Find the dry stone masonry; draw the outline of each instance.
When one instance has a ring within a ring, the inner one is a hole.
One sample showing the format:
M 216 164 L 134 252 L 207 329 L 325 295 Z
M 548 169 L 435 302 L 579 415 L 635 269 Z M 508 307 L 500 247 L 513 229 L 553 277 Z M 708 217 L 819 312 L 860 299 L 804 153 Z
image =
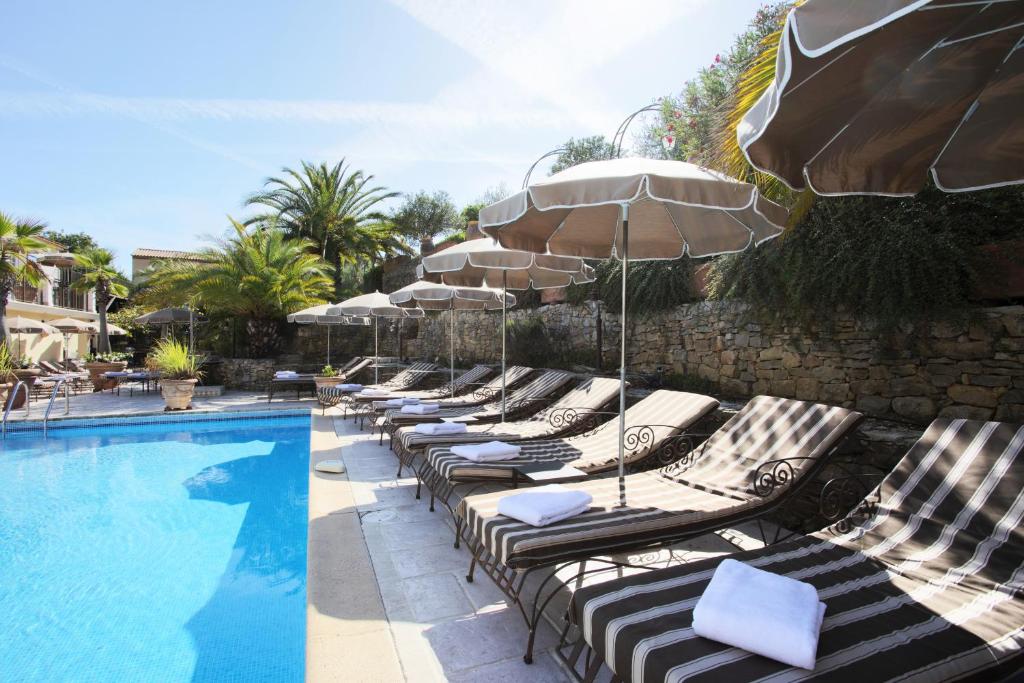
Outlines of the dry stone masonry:
M 872 324 L 846 317 L 807 327 L 762 322 L 743 305 L 702 302 L 680 307 L 666 314 L 630 321 L 628 356 L 629 371 L 648 373 L 664 371 L 700 377 L 717 385 L 722 395 L 739 397 L 768 394 L 853 407 L 870 415 L 924 423 L 939 415 L 1024 422 L 1024 306 L 978 309 L 963 323 L 936 323 L 881 336 Z M 556 304 L 534 310 L 510 310 L 510 321 L 539 316 L 549 329 L 567 332 L 561 335 L 581 356 L 595 353 L 597 332 L 597 304 L 580 305 Z M 500 348 L 500 313 L 459 312 L 456 322 L 459 362 L 494 361 Z M 431 358 L 448 356 L 448 318 L 446 313 L 420 321 L 419 338 L 406 343 L 406 354 Z M 603 313 L 603 367 L 617 367 L 620 318 Z

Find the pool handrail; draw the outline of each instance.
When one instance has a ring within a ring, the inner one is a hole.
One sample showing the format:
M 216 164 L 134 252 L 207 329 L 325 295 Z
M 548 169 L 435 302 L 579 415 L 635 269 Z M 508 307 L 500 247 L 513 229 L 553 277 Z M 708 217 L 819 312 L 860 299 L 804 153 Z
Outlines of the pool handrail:
M 62 386 L 65 386 L 67 379 L 66 377 L 58 377 L 52 391 L 43 419 L 42 425 L 44 439 L 47 434 L 47 425 L 51 409 L 58 392 Z M 69 411 L 68 394 L 65 387 L 66 411 L 66 415 Z
M 28 415 L 29 405 L 29 393 L 27 385 L 22 381 L 18 380 L 11 391 L 8 395 L 2 421 L 2 438 L 6 438 L 6 433 L 8 418 L 16 397 L 18 390 L 23 388 L 25 391 L 26 413 Z

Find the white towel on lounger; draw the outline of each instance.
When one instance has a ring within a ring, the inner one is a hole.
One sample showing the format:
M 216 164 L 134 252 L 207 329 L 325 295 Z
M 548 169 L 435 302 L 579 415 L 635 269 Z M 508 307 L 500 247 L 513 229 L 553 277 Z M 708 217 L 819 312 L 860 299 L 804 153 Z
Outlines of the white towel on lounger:
M 428 435 L 446 435 L 466 433 L 467 429 L 466 423 L 450 423 L 443 422 L 439 423 L 430 423 L 418 424 L 414 427 L 417 433 Z
M 485 443 L 456 445 L 451 448 L 453 454 L 475 462 L 492 462 L 512 459 L 518 456 L 521 450 L 520 446 L 499 441 L 491 441 Z
M 360 393 L 361 396 L 368 397 L 383 397 L 388 396 L 391 394 L 386 390 L 379 389 L 373 388 L 364 388 Z
M 826 606 L 819 600 L 817 591 L 811 584 L 755 568 L 733 559 L 725 559 L 719 565 L 693 611 L 693 630 L 697 635 L 758 654 L 797 667 L 813 670 L 821 625 Z
M 394 398 L 386 401 L 385 403 L 387 407 L 401 407 L 405 405 L 415 405 L 420 403 L 420 398 Z
M 337 385 L 337 388 L 343 391 L 353 391 L 357 392 L 363 390 L 363 385 L 359 384 L 346 384 L 344 383 Z
M 421 404 L 406 405 L 401 408 L 401 412 L 406 414 L 423 415 L 430 414 L 439 411 L 439 404 L 435 403 L 419 403 Z
M 298 373 L 294 371 L 276 371 L 275 374 L 275 378 L 288 378 L 297 377 Z
M 523 492 L 502 497 L 498 502 L 497 513 L 517 519 L 533 526 L 542 527 L 583 513 L 588 510 L 593 500 L 592 496 L 585 491 L 569 488 L 556 484 L 551 484 Z

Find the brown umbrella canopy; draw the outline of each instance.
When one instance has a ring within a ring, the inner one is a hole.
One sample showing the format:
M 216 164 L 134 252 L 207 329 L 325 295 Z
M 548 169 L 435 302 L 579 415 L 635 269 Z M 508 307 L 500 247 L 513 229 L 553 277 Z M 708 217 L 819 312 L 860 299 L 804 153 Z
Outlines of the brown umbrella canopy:
M 742 120 L 737 132 L 739 144 L 755 167 L 776 176 L 797 190 L 809 186 L 818 194 L 862 194 L 910 195 L 922 190 L 930 171 L 937 186 L 946 191 L 964 191 L 1024 182 L 1024 6 L 1024 2 L 965 2 L 961 0 L 884 0 L 857 2 L 810 0 L 789 12 L 780 41 L 775 81 Z

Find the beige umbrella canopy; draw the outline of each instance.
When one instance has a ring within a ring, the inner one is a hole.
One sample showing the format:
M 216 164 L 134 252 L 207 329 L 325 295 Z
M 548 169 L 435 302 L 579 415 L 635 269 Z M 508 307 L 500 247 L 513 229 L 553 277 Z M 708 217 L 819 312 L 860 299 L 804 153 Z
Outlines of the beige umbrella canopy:
M 579 258 L 506 249 L 492 239 L 475 239 L 458 244 L 423 258 L 418 270 L 441 275 L 442 282 L 452 285 L 501 287 L 503 292 L 509 289 L 517 290 L 555 288 L 591 282 L 595 279 L 594 270 Z M 505 383 L 507 336 L 506 308 L 502 307 L 502 422 L 505 417 Z
M 7 329 L 10 334 L 38 334 L 43 335 L 58 334 L 60 331 L 51 325 L 37 320 L 25 318 L 20 316 L 14 316 L 6 319 Z M 18 355 L 21 356 L 21 341 L 19 337 L 19 346 Z
M 624 466 L 627 269 L 629 258 L 670 259 L 687 255 L 695 257 L 740 251 L 781 234 L 787 219 L 787 210 L 761 197 L 755 186 L 691 164 L 680 162 L 630 158 L 584 163 L 555 174 L 502 201 L 480 210 L 480 229 L 506 247 L 544 253 L 597 258 L 618 257 L 622 262 L 622 325 L 620 365 L 619 468 L 620 502 L 625 505 Z
M 374 328 L 374 343 L 375 347 L 374 362 L 375 384 L 379 379 L 378 354 L 379 344 L 379 317 L 389 318 L 422 317 L 423 311 L 416 309 L 404 309 L 392 304 L 387 295 L 378 291 L 371 293 L 355 296 L 327 308 L 326 315 L 333 316 L 368 317 L 373 318 Z
M 329 315 L 328 310 L 334 306 L 330 304 L 323 304 L 306 308 L 286 316 L 287 322 L 304 325 L 309 324 L 326 327 L 327 333 L 326 364 L 330 365 L 330 353 L 331 327 L 338 325 L 369 325 L 369 318 L 357 318 L 341 315 Z
M 450 385 L 454 394 L 454 362 L 455 310 L 493 310 L 502 309 L 515 304 L 516 300 L 514 296 L 489 287 L 459 287 L 419 280 L 390 294 L 389 299 L 392 304 L 405 308 L 417 307 L 422 310 L 450 310 Z
M 703 257 L 743 250 L 780 234 L 787 218 L 785 209 L 761 197 L 753 185 L 742 183 L 714 171 L 684 162 L 633 158 L 583 163 L 555 174 L 502 201 L 480 210 L 480 228 L 506 248 L 587 258 L 604 258 L 623 255 L 622 224 L 625 206 L 633 227 L 629 239 L 629 257 L 636 259 L 674 259 L 682 256 Z
M 64 337 L 64 361 L 66 366 L 67 362 L 68 346 L 69 337 L 73 334 L 92 334 L 95 330 L 91 323 L 71 318 L 62 318 L 49 321 L 48 324 L 61 332 Z
M 1024 182 L 1024 48 L 1024 2 L 905 1 L 845 2 L 810 0 L 789 12 L 781 37 L 774 82 L 744 117 L 737 130 L 738 142 L 752 164 L 799 190 L 808 186 L 820 194 L 850 194 L 911 195 L 923 189 L 929 171 L 940 190 L 965 191 Z

